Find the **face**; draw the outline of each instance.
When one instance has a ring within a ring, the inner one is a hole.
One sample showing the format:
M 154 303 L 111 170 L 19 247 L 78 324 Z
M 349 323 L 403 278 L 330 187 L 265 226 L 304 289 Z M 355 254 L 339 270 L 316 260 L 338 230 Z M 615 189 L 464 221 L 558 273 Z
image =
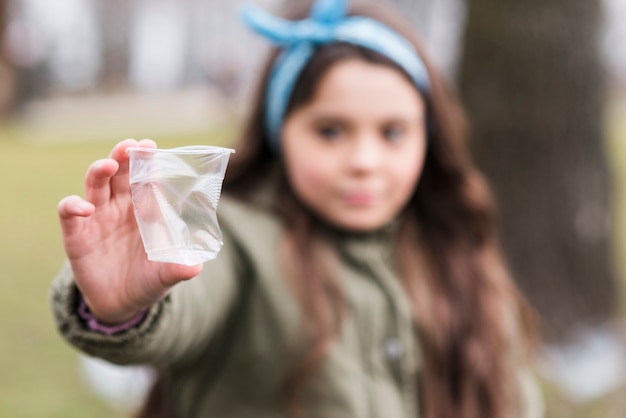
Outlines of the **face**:
M 354 59 L 334 64 L 320 80 L 312 100 L 294 110 L 284 122 L 282 134 L 282 150 L 288 177 L 295 194 L 317 214 L 330 223 L 340 228 L 360 232 L 372 231 L 389 223 L 405 206 L 415 190 L 422 168 L 426 151 L 425 106 L 421 97 L 411 82 L 399 71 L 387 66 Z

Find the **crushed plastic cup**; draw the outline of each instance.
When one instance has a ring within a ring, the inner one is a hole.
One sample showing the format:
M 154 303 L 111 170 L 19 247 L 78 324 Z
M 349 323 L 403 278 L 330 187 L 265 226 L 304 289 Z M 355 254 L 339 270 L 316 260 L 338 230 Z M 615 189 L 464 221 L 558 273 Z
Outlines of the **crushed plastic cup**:
M 188 265 L 200 264 L 215 258 L 222 247 L 222 235 L 217 218 L 217 207 L 220 197 L 225 172 L 232 149 L 212 146 L 189 146 L 169 149 L 131 147 L 127 149 L 130 159 L 130 167 L 129 178 L 135 217 L 148 259 L 155 261 Z

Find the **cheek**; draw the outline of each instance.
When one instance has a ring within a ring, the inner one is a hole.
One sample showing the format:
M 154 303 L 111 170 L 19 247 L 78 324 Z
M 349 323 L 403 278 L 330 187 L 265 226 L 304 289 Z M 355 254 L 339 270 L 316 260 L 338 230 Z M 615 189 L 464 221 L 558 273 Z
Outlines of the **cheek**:
M 425 156 L 425 147 L 419 147 L 407 152 L 395 161 L 392 165 L 393 175 L 399 191 L 401 190 L 402 194 L 410 196 L 419 182 L 423 168 Z M 416 156 L 418 157 L 410 157 L 411 155 Z
M 332 186 L 333 179 L 336 178 L 331 164 L 325 158 L 316 158 L 315 153 L 299 153 L 296 155 L 293 154 L 288 157 L 286 162 L 287 174 L 292 187 L 299 197 L 309 203 L 316 200 L 316 197 L 329 191 Z

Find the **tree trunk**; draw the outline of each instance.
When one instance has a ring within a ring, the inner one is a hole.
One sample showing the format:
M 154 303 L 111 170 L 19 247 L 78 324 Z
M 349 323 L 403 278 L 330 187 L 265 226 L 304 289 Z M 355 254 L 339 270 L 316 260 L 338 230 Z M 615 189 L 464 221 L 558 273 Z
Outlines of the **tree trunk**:
M 4 38 L 9 19 L 9 4 L 8 0 L 0 0 L 0 119 L 7 117 L 13 109 L 14 105 L 14 77 L 12 65 L 4 54 L 6 49 L 1 47 L 6 44 Z
M 469 6 L 464 52 L 460 72 L 460 87 L 472 127 L 472 148 L 478 164 L 490 180 L 499 205 L 501 238 L 518 284 L 538 312 L 546 339 L 556 341 L 568 337 L 581 326 L 595 325 L 612 319 L 616 306 L 616 286 L 609 257 L 609 189 L 609 174 L 603 144 L 604 73 L 599 54 L 600 2 L 585 0 L 471 0 Z
M 100 25 L 103 47 L 103 55 L 102 84 L 106 90 L 118 90 L 123 89 L 128 86 L 129 66 L 129 56 L 131 29 L 135 0 L 99 0 L 95 3 L 97 10 L 97 14 L 100 19 Z

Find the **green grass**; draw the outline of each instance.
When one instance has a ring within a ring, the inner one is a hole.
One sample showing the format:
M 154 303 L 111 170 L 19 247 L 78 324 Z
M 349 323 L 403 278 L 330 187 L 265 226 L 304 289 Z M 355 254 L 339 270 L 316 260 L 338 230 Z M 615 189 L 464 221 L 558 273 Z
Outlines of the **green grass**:
M 57 202 L 65 195 L 81 193 L 84 171 L 91 162 L 106 155 L 117 140 L 104 140 L 102 132 L 86 136 L 83 132 L 51 133 L 50 137 L 33 141 L 18 126 L 0 128 L 0 266 L 3 272 L 0 298 L 0 417 L 24 418 L 92 418 L 119 417 L 120 413 L 92 394 L 79 374 L 77 352 L 63 341 L 54 328 L 48 301 L 50 283 L 64 259 L 56 211 Z M 626 110 L 611 113 L 608 125 L 610 134 L 606 149 L 614 174 L 614 259 L 618 277 L 626 278 L 626 257 L 620 256 L 626 247 L 626 120 Z M 588 405 L 574 405 L 546 384 L 548 418 L 621 418 L 626 416 L 626 388 Z M 232 135 L 232 127 L 227 126 L 219 129 L 166 137 L 150 134 L 162 147 L 203 143 L 221 145 Z
M 0 265 L 2 269 L 2 289 L 0 296 L 0 417 L 93 418 L 118 416 L 119 412 L 114 412 L 87 389 L 79 374 L 77 352 L 60 338 L 54 327 L 48 301 L 50 283 L 64 259 L 58 222 L 56 215 L 56 205 L 63 196 L 82 193 L 82 183 L 85 170 L 93 160 L 107 156 L 111 148 L 117 141 L 92 140 L 80 142 L 29 142 L 21 140 L 14 129 L 0 130 L 0 238 Z M 217 130 L 166 138 L 152 137 L 163 147 L 204 143 L 222 145 L 231 132 L 229 126 Z

